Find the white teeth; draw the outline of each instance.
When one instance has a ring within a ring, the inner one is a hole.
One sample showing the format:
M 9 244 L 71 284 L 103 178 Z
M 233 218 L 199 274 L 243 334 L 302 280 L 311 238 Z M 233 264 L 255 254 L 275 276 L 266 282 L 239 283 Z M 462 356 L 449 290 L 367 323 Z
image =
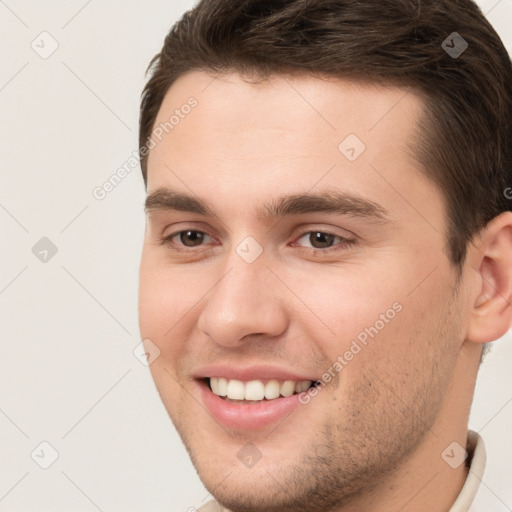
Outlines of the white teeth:
M 308 389 L 311 385 L 313 381 L 296 381 L 288 380 L 281 383 L 275 379 L 271 379 L 265 384 L 260 380 L 253 380 L 245 383 L 235 379 L 228 379 L 220 377 L 212 377 L 209 379 L 211 389 L 213 393 L 219 396 L 224 397 L 229 401 L 234 400 L 260 401 L 264 399 L 270 400 L 278 398 L 279 396 L 288 397 L 295 393 L 299 393 Z
M 278 398 L 280 394 L 280 385 L 278 381 L 276 380 L 269 380 L 265 386 L 265 398 L 268 400 Z
M 285 397 L 291 396 L 294 392 L 295 388 L 295 383 L 294 381 L 286 380 L 281 386 L 280 390 L 280 394 Z
M 238 380 L 233 379 L 228 381 L 227 388 L 227 398 L 241 400 L 245 399 L 245 387 L 243 382 Z
M 218 378 L 218 393 L 215 394 L 218 394 L 220 396 L 227 396 L 227 384 L 228 382 L 226 378 Z
M 253 400 L 255 401 L 264 399 L 265 393 L 265 387 L 261 381 L 257 380 L 246 382 L 245 387 L 245 400 Z
M 219 395 L 218 382 L 219 379 L 215 377 L 211 377 L 213 378 L 210 378 L 210 386 L 214 394 Z

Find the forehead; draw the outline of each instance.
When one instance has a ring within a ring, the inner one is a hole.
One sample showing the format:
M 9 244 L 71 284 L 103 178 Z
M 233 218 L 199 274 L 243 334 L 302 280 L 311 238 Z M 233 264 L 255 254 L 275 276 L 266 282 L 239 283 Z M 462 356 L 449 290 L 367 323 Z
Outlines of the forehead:
M 159 110 L 154 128 L 167 126 L 175 137 L 188 128 L 196 130 L 196 144 L 201 143 L 208 131 L 209 140 L 221 139 L 224 144 L 226 133 L 241 140 L 249 128 L 267 141 L 266 147 L 255 147 L 253 152 L 260 156 L 270 154 L 278 142 L 272 138 L 277 132 L 281 135 L 287 134 L 295 140 L 322 140 L 329 136 L 326 141 L 330 146 L 332 135 L 340 136 L 347 133 L 355 133 L 362 139 L 372 142 L 374 138 L 382 138 L 387 132 L 393 139 L 393 146 L 397 148 L 403 137 L 396 136 L 411 134 L 421 113 L 423 102 L 417 94 L 402 88 L 352 81 L 331 77 L 317 78 L 302 74 L 272 76 L 267 79 L 245 77 L 233 72 L 215 76 L 201 71 L 193 71 L 183 75 L 170 87 Z M 187 103 L 192 97 L 198 104 L 185 117 L 181 111 L 189 111 Z M 204 123 L 215 123 L 215 130 L 208 130 L 212 126 Z M 389 128 L 395 128 L 394 133 L 389 133 Z M 238 146 L 233 143 L 233 151 Z
M 167 186 L 204 197 L 217 196 L 220 202 L 244 195 L 248 207 L 253 199 L 256 204 L 273 194 L 300 193 L 313 189 L 332 188 L 366 197 L 387 206 L 399 206 L 405 215 L 421 208 L 421 216 L 433 218 L 442 210 L 441 197 L 434 184 L 424 176 L 414 158 L 414 140 L 423 106 L 421 98 L 412 92 L 401 88 L 364 83 L 335 78 L 322 79 L 304 75 L 273 76 L 266 80 L 244 78 L 236 73 L 213 76 L 205 72 L 193 71 L 180 77 L 167 92 L 156 119 L 153 138 L 155 145 L 148 156 L 148 192 Z
M 178 146 L 181 153 L 200 150 L 239 160 L 248 160 L 284 157 L 288 150 L 297 158 L 323 157 L 332 159 L 339 157 L 339 144 L 349 135 L 355 135 L 372 153 L 387 144 L 387 153 L 403 153 L 409 146 L 422 110 L 422 101 L 417 95 L 400 88 L 350 81 L 331 77 L 322 79 L 301 74 L 272 76 L 266 80 L 241 76 L 233 72 L 215 76 L 201 71 L 193 71 L 179 77 L 168 91 L 155 119 L 154 132 L 160 130 L 153 139 L 159 144 L 150 152 L 148 163 Z

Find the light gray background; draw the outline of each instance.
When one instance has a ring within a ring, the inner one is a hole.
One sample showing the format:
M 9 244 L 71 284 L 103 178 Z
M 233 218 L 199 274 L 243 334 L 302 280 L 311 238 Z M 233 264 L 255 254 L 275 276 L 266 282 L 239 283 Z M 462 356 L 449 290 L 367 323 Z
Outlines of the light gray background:
M 102 202 L 93 197 L 92 190 L 104 182 L 136 152 L 139 97 L 148 60 L 158 51 L 171 24 L 195 2 L 189 0 L 113 1 L 85 0 L 39 2 L 0 0 L 0 246 L 0 510 L 7 512 L 36 511 L 187 511 L 208 498 L 158 397 L 147 368 L 132 354 L 139 341 L 137 313 L 138 265 L 144 227 L 143 207 L 144 189 L 138 165 Z M 469 426 L 484 435 L 489 459 L 480 496 L 488 512 L 512 511 L 512 440 L 512 346 L 510 332 L 493 348 L 481 371 Z M 512 52 L 512 0 L 478 2 Z M 31 250 L 42 237 L 48 237 L 59 251 L 42 263 Z M 60 455 L 47 470 L 37 465 L 49 461 L 51 450 L 39 443 L 48 441 Z M 51 49 L 52 40 L 42 32 L 47 31 L 60 46 L 45 60 L 31 47 L 32 41 L 40 53 Z

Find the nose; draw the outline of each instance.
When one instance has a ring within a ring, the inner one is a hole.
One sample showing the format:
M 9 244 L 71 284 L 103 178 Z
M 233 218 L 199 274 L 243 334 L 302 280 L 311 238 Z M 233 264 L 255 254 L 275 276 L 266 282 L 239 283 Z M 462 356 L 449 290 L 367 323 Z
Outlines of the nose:
M 245 343 L 250 338 L 258 334 L 261 339 L 276 337 L 283 333 L 287 327 L 287 316 L 284 304 L 280 297 L 280 288 L 274 274 L 268 269 L 264 258 L 260 256 L 257 260 L 251 263 L 247 263 L 235 253 L 223 267 L 223 273 L 206 297 L 206 301 L 198 320 L 198 328 L 217 344 L 227 347 L 234 347 Z

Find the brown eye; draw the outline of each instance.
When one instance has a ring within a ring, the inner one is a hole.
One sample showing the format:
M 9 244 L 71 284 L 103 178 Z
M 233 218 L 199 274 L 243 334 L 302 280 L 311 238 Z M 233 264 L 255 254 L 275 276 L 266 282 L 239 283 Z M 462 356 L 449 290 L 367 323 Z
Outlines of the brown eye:
M 181 243 L 185 246 L 190 247 L 194 247 L 199 245 L 203 242 L 205 234 L 199 231 L 191 230 L 186 231 L 179 232 L 179 238 Z
M 309 242 L 311 243 L 312 247 L 320 249 L 330 247 L 332 246 L 337 236 L 332 234 L 320 232 L 311 232 L 309 235 Z
M 327 232 L 319 231 L 310 231 L 305 233 L 297 240 L 296 244 L 307 250 L 314 251 L 320 251 L 316 254 L 326 253 L 331 250 L 343 249 L 347 249 L 353 246 L 356 240 L 346 238 L 342 236 Z
M 215 241 L 212 236 L 202 231 L 191 229 L 193 230 L 185 230 L 177 231 L 161 239 L 161 244 L 173 251 L 180 252 L 190 252 L 191 250 L 196 248 L 201 250 L 206 249 L 208 245 Z

